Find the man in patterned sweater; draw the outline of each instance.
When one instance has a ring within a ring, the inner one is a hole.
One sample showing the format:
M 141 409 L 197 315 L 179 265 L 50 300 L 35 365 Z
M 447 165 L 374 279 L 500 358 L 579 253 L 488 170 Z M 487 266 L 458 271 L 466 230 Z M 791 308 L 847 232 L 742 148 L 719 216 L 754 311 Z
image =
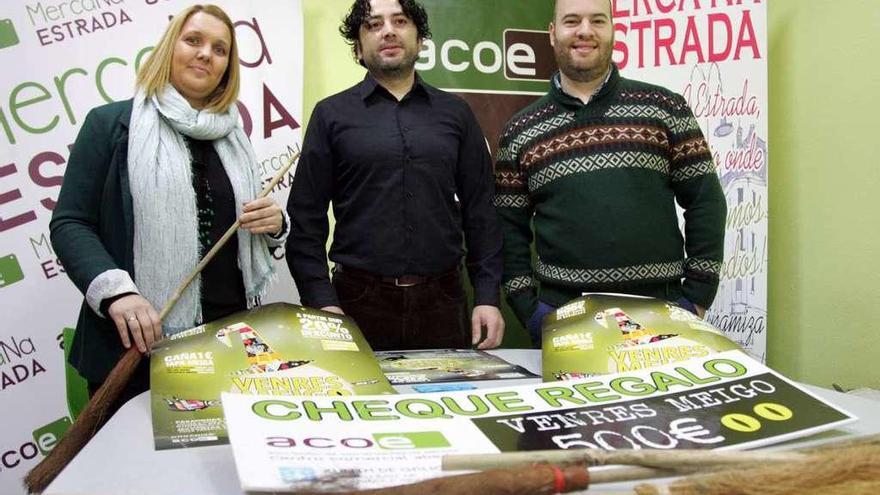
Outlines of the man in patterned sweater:
M 502 134 L 497 158 L 495 205 L 502 220 L 504 236 L 504 286 L 516 314 L 528 328 L 534 343 L 540 345 L 540 324 L 546 313 L 587 291 L 616 292 L 645 295 L 674 301 L 700 315 L 714 300 L 722 261 L 726 206 L 708 145 L 683 97 L 667 89 L 621 77 L 611 59 L 613 35 L 610 0 L 556 0 L 554 19 L 549 25 L 550 39 L 560 71 L 553 77 L 549 93 L 511 118 Z M 684 239 L 678 225 L 675 203 L 684 209 Z M 538 257 L 533 266 L 531 252 L 533 238 Z

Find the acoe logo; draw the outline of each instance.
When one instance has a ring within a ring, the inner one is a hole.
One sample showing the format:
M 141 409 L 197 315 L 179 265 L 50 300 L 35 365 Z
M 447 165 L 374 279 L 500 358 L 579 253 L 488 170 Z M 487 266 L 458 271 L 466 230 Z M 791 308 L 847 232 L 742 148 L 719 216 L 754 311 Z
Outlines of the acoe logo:
M 481 74 L 492 74 L 503 70 L 505 78 L 512 79 L 544 81 L 549 79 L 556 67 L 546 31 L 534 31 L 508 28 L 503 30 L 500 46 L 496 41 L 482 40 L 472 44 L 460 39 L 435 40 L 431 39 L 424 40 L 416 67 L 420 71 L 429 71 L 435 69 L 438 65 L 447 71 L 457 73 L 467 71 L 472 67 Z
M 332 449 L 336 448 L 355 449 L 368 449 L 376 447 L 383 450 L 411 450 L 449 447 L 450 443 L 440 431 L 424 431 L 422 432 L 381 433 L 374 433 L 370 439 L 365 436 L 356 436 L 344 438 L 314 437 L 295 438 L 274 436 L 266 438 L 266 445 L 275 448 L 294 448 L 298 446 L 313 449 Z
M 71 425 L 71 419 L 66 416 L 38 428 L 32 432 L 32 436 L 33 440 L 29 440 L 14 448 L 0 449 L 0 472 L 17 468 L 25 461 L 30 460 L 38 456 L 39 454 L 46 455 L 52 450 L 67 430 Z

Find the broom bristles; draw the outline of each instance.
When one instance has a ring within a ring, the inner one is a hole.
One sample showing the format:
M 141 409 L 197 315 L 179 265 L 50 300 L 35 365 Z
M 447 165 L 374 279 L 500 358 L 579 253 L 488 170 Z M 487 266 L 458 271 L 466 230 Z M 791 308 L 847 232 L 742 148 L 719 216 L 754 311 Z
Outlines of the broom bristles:
M 826 486 L 815 489 L 809 489 L 798 495 L 877 495 L 880 491 L 880 481 L 860 481 L 850 481 L 831 486 Z
M 135 347 L 132 347 L 123 354 L 102 385 L 91 398 L 85 408 L 59 442 L 40 463 L 31 470 L 24 479 L 25 485 L 29 493 L 41 493 L 79 452 L 103 424 L 108 410 L 121 394 L 143 357 Z
M 812 454 L 807 460 L 746 469 L 724 471 L 713 474 L 692 476 L 665 486 L 641 485 L 636 487 L 637 495 L 792 495 L 837 493 L 878 494 L 877 488 L 880 483 L 880 448 L 872 446 L 847 449 L 835 449 L 831 452 Z

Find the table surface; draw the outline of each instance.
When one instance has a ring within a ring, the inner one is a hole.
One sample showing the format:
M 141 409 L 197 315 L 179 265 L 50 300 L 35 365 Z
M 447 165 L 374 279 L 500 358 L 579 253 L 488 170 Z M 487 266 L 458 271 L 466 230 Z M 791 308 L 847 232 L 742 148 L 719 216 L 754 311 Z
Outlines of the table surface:
M 154 451 L 149 394 L 145 392 L 131 400 L 120 409 L 44 492 L 46 495 L 161 494 L 178 495 L 185 493 L 242 494 L 235 466 L 231 447 L 227 445 L 158 451 Z M 816 444 L 846 436 L 861 436 L 880 433 L 880 402 L 806 385 L 809 390 L 858 417 L 858 421 L 832 431 L 788 443 L 784 446 Z M 504 349 L 491 352 L 507 360 L 540 374 L 540 351 Z M 631 482 L 601 485 L 583 493 L 596 494 L 596 489 L 606 492 L 631 488 Z M 533 383 L 539 379 L 524 380 L 508 380 L 501 382 L 505 386 L 528 382 Z M 472 382 L 479 387 L 500 386 L 498 381 Z M 403 393 L 407 387 L 400 387 Z

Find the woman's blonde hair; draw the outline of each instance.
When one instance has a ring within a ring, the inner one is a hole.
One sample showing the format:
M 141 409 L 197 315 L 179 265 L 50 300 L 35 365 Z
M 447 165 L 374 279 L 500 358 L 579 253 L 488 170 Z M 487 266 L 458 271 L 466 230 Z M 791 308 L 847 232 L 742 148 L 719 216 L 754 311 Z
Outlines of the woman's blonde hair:
M 144 90 L 148 98 L 161 92 L 170 81 L 172 60 L 174 49 L 186 21 L 194 14 L 198 12 L 203 12 L 216 18 L 223 22 L 229 30 L 231 41 L 228 57 L 228 66 L 217 87 L 208 97 L 206 101 L 205 110 L 221 113 L 226 111 L 238 98 L 240 79 L 240 71 L 237 46 L 233 23 L 225 12 L 218 6 L 209 4 L 203 5 L 198 4 L 189 7 L 173 17 L 157 45 L 150 56 L 138 70 L 136 85 Z

